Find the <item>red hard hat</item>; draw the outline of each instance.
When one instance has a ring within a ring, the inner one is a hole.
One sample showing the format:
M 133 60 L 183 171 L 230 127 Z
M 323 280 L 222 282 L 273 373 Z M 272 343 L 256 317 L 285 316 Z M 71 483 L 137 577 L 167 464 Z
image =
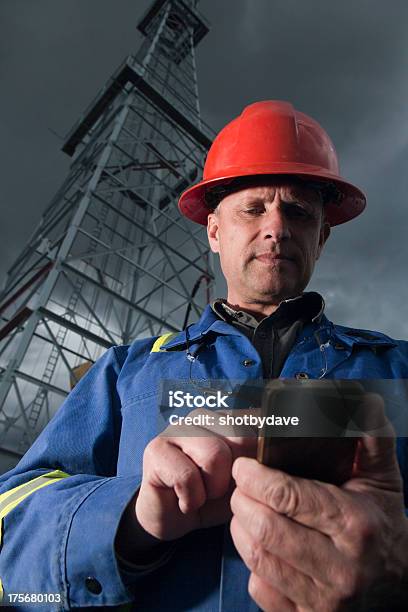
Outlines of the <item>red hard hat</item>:
M 365 195 L 356 187 L 340 177 L 337 156 L 333 143 L 323 128 L 312 118 L 296 110 L 289 102 L 271 101 L 257 102 L 247 106 L 239 116 L 224 127 L 216 137 L 207 155 L 202 181 L 186 190 L 181 196 L 179 202 L 180 212 L 193 221 L 205 225 L 211 208 L 207 203 L 205 197 L 207 192 L 217 185 L 227 185 L 237 178 L 259 175 L 293 175 L 332 184 L 336 188 L 332 191 L 338 195 L 332 200 L 327 202 L 325 207 L 327 218 L 332 226 L 351 220 L 364 210 L 366 203 Z

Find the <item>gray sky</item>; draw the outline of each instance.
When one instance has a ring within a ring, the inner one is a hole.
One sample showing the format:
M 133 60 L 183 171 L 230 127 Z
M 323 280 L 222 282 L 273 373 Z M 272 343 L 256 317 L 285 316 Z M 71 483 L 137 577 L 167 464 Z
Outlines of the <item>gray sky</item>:
M 309 287 L 320 290 L 326 298 L 328 314 L 335 322 L 380 330 L 399 338 L 408 338 L 407 306 L 408 216 L 407 188 L 408 126 L 408 38 L 406 34 L 408 3 L 404 0 L 394 0 L 388 4 L 381 0 L 246 0 L 200 0 L 199 9 L 211 24 L 211 31 L 196 49 L 202 116 L 217 131 L 247 104 L 261 99 L 285 99 L 317 119 L 329 132 L 338 150 L 342 173 L 366 192 L 368 200 L 367 212 L 351 223 L 335 228 Z M 63 137 L 124 57 L 138 49 L 141 39 L 135 25 L 152 0 L 0 0 L 0 155 L 2 179 L 0 183 L 0 280 L 26 243 L 43 210 L 65 177 L 71 160 L 60 151 L 61 141 L 56 133 Z M 217 290 L 224 291 L 221 281 Z

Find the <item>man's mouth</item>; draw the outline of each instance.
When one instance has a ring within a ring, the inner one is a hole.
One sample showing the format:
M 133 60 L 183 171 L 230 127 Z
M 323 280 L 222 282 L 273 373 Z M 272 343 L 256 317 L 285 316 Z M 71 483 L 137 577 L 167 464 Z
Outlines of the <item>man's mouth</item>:
M 267 263 L 282 262 L 289 262 L 293 263 L 294 259 L 285 255 L 281 254 L 273 253 L 268 252 L 270 253 L 262 253 L 258 255 L 255 256 L 255 259 L 259 260 L 259 261 Z

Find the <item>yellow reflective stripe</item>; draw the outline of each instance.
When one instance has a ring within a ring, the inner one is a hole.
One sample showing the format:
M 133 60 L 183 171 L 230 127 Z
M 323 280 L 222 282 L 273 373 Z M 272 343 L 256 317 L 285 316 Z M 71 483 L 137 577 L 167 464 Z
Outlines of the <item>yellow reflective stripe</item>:
M 177 335 L 177 332 L 169 332 L 159 337 L 154 343 L 151 350 L 151 353 L 156 352 L 160 352 L 163 345 L 164 344 L 173 337 Z
M 47 473 L 35 478 L 32 480 L 16 487 L 0 495 L 0 520 L 4 517 L 29 495 L 41 488 L 53 483 L 62 478 L 68 477 L 69 475 L 59 470 L 55 470 L 55 471 Z
M 27 497 L 36 491 L 63 478 L 69 477 L 70 475 L 60 470 L 56 470 L 37 477 L 32 480 L 22 484 L 0 495 L 0 548 L 3 541 L 3 529 L 4 525 L 3 520 L 6 515 L 10 512 L 22 501 Z M 0 578 L 0 602 L 2 601 L 4 593 L 3 585 Z

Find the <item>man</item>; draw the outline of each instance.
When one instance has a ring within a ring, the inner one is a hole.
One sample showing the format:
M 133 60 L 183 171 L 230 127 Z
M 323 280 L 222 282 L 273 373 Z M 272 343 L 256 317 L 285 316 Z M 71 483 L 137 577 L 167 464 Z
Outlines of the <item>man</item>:
M 295 477 L 256 463 L 256 438 L 228 430 L 205 436 L 205 427 L 194 425 L 157 435 L 159 382 L 163 379 L 202 381 L 218 379 L 254 382 L 269 378 L 408 378 L 408 345 L 379 334 L 332 325 L 323 314 L 324 302 L 318 294 L 304 292 L 332 227 L 361 214 L 366 202 L 362 193 L 339 176 L 335 150 L 328 136 L 317 123 L 285 102 L 268 101 L 253 104 L 221 131 L 208 154 L 203 181 L 181 195 L 180 211 L 194 221 L 207 224 L 210 246 L 219 256 L 228 289 L 227 299 L 209 305 L 198 322 L 179 334 L 135 341 L 131 347 L 116 347 L 107 352 L 83 379 L 17 467 L 2 478 L 0 503 L 3 531 L 0 571 L 6 604 L 13 593 L 50 594 L 62 609 L 111 606 L 132 602 L 140 610 L 231 610 L 321 611 L 362 608 L 371 611 L 380 600 L 379 590 L 387 594 L 386 610 L 399 610 L 408 576 L 408 520 L 405 515 L 403 486 L 392 437 L 363 437 L 359 444 L 351 478 L 342 487 Z M 402 438 L 398 442 L 398 459 L 405 479 L 408 483 L 407 446 Z M 382 412 L 378 397 L 365 397 L 372 413 Z

